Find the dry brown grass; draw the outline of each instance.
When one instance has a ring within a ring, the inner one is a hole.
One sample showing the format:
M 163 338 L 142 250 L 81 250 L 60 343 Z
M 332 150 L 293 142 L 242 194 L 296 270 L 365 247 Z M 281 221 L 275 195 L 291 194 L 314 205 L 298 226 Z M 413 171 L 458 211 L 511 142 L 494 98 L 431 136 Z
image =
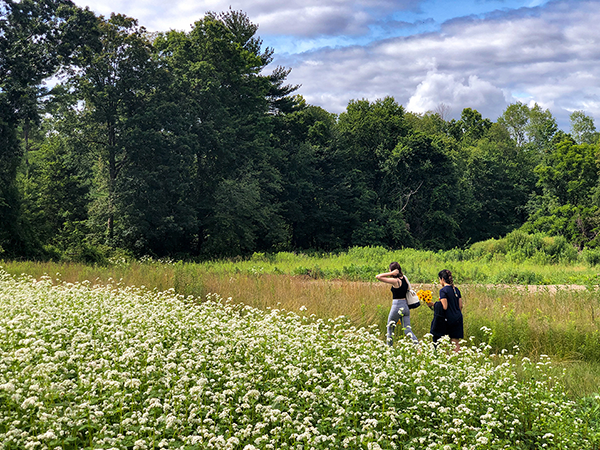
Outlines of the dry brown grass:
M 348 316 L 358 327 L 377 323 L 384 327 L 391 301 L 389 286 L 379 282 L 364 282 L 337 280 L 317 280 L 303 276 L 215 272 L 206 270 L 197 265 L 141 264 L 132 264 L 124 266 L 96 267 L 68 263 L 56 264 L 29 262 L 4 264 L 4 269 L 15 275 L 26 273 L 36 278 L 47 275 L 53 278 L 72 283 L 87 280 L 97 284 L 120 283 L 127 285 L 145 286 L 150 289 L 165 290 L 173 288 L 180 294 L 202 297 L 208 293 L 217 293 L 223 297 L 232 297 L 233 302 L 241 302 L 264 309 L 268 307 L 297 311 L 303 306 L 307 307 L 306 314 L 314 314 L 318 317 Z M 477 322 L 517 318 L 528 323 L 531 328 L 543 332 L 553 328 L 571 326 L 586 332 L 598 330 L 600 304 L 597 293 L 587 291 L 581 286 L 462 285 L 461 289 L 465 303 L 465 314 L 466 324 L 470 329 L 469 318 Z M 431 315 L 428 308 L 422 307 L 412 311 L 413 329 L 422 335 L 428 331 Z M 428 284 L 414 284 L 414 289 L 432 289 L 435 298 L 439 286 Z
M 359 326 L 373 324 L 381 314 L 381 309 L 389 307 L 390 290 L 380 283 L 313 280 L 309 277 L 295 276 L 271 275 L 250 276 L 246 275 L 237 275 L 231 276 L 210 273 L 204 276 L 205 288 L 224 297 L 231 297 L 233 301 L 248 304 L 263 309 L 268 307 L 277 308 L 298 312 L 302 306 L 307 308 L 304 314 L 314 314 L 318 317 L 328 318 L 342 316 L 346 316 Z
M 246 303 L 261 308 L 276 307 L 297 312 L 302 305 L 307 308 L 306 314 L 314 314 L 318 317 L 334 317 L 345 315 L 358 325 L 368 325 L 386 319 L 391 302 L 391 296 L 388 285 L 381 283 L 313 280 L 309 278 L 278 275 L 228 275 L 209 273 L 203 275 L 203 282 L 206 289 L 226 297 L 232 297 L 233 301 Z M 468 285 L 460 287 L 465 303 L 465 320 L 472 318 L 496 320 L 515 318 L 526 321 L 536 331 L 546 331 L 552 328 L 562 328 L 574 324 L 582 331 L 592 331 L 598 328 L 597 300 L 594 293 L 571 288 L 538 287 L 529 290 L 516 286 L 487 286 Z M 426 334 L 432 314 L 425 306 L 411 311 L 413 327 Z M 418 284 L 413 287 L 432 290 L 435 296 L 439 286 Z

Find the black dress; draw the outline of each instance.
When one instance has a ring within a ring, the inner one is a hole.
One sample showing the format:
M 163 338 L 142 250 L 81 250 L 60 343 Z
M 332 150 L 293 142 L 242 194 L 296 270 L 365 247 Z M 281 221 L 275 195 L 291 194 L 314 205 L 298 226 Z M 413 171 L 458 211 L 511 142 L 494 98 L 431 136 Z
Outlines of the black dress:
M 434 304 L 434 315 L 431 326 L 430 332 L 433 336 L 434 342 L 437 342 L 442 336 L 447 335 L 453 339 L 460 339 L 464 338 L 463 319 L 459 300 L 461 296 L 459 289 L 449 285 L 445 285 L 440 291 L 440 298 L 445 298 L 449 307 L 445 311 L 441 302 L 439 301 Z

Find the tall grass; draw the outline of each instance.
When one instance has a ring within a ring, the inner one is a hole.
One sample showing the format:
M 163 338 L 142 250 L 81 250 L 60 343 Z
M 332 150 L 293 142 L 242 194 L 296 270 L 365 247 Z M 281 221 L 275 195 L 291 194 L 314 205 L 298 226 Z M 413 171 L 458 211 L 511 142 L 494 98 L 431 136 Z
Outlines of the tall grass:
M 283 252 L 271 254 L 255 253 L 249 258 L 240 258 L 193 263 L 189 262 L 155 261 L 149 258 L 139 261 L 118 261 L 105 267 L 71 263 L 3 262 L 9 271 L 42 274 L 57 271 L 66 276 L 84 278 L 105 277 L 108 272 L 113 278 L 144 281 L 148 279 L 158 284 L 156 277 L 166 277 L 177 282 L 189 283 L 189 279 L 201 273 L 214 272 L 229 274 L 272 274 L 303 275 L 316 279 L 338 279 L 356 281 L 373 281 L 375 274 L 385 270 L 391 261 L 398 261 L 412 282 L 427 283 L 437 279 L 437 273 L 445 267 L 456 273 L 456 281 L 461 284 L 485 283 L 494 284 L 502 283 L 543 285 L 562 284 L 597 285 L 600 281 L 599 271 L 592 250 L 588 250 L 573 258 L 554 258 L 543 252 L 527 251 L 527 248 L 517 251 L 499 241 L 492 240 L 474 245 L 465 251 L 459 249 L 443 252 L 422 251 L 413 249 L 389 250 L 382 247 L 357 247 L 341 253 L 314 253 L 310 254 Z
M 584 260 L 578 261 L 567 260 L 555 262 L 545 261 L 540 257 L 528 259 L 524 253 L 510 253 L 454 250 L 446 252 L 421 251 L 412 249 L 390 251 L 380 247 L 358 247 L 339 254 L 297 254 L 286 252 L 271 254 L 255 253 L 251 258 L 243 260 L 222 260 L 201 264 L 213 271 L 232 273 L 263 273 L 298 275 L 306 275 L 316 279 L 341 279 L 357 281 L 372 281 L 375 274 L 386 270 L 390 262 L 397 260 L 413 282 L 427 283 L 437 279 L 437 274 L 443 267 L 457 273 L 457 282 L 466 283 L 555 284 L 586 284 L 598 282 L 598 269 Z

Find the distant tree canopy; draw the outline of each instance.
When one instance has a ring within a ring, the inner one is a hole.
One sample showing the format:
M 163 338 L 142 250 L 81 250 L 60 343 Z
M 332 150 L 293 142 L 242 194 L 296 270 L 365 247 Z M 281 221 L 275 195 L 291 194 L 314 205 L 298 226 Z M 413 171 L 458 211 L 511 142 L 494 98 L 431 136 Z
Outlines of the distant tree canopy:
M 0 256 L 95 261 L 117 249 L 136 255 L 215 258 L 282 250 L 335 250 L 368 245 L 446 249 L 504 235 L 518 228 L 563 236 L 579 248 L 597 246 L 600 223 L 599 139 L 593 119 L 580 110 L 572 113 L 570 134 L 560 131 L 552 114 L 538 105 L 510 104 L 495 123 L 469 107 L 463 110 L 459 120 L 447 120 L 447 107 L 423 114 L 409 113 L 390 96 L 376 101 L 352 100 L 339 116 L 307 103 L 286 80 L 290 69 L 271 66 L 274 51 L 263 47 L 255 26 L 243 12 L 208 13 L 187 32 L 149 33 L 132 18 L 117 14 L 102 18 L 65 0 L 2 0 L 0 14 Z M 43 81 L 59 73 L 59 83 L 47 90 Z

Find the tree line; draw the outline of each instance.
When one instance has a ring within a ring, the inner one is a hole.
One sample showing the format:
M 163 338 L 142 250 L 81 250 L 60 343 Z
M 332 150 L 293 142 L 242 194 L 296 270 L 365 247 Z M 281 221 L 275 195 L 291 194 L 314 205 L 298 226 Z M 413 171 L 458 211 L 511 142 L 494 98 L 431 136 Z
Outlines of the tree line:
M 510 104 L 495 123 L 467 107 L 458 119 L 448 120 L 446 106 L 424 114 L 409 113 L 391 97 L 375 101 L 351 100 L 339 116 L 306 102 L 286 80 L 290 69 L 270 66 L 274 50 L 264 47 L 254 23 L 242 12 L 208 13 L 187 32 L 148 33 L 135 19 L 119 14 L 100 17 L 65 0 L 1 0 L 0 13 L 0 258 L 50 258 L 98 261 L 117 249 L 135 255 L 215 258 L 283 250 L 337 250 L 355 246 L 380 245 L 392 248 L 448 249 L 507 234 L 514 229 L 564 236 L 579 248 L 596 246 L 600 229 L 599 139 L 593 119 L 580 110 L 572 113 L 569 133 L 559 130 L 553 114 L 537 105 Z

